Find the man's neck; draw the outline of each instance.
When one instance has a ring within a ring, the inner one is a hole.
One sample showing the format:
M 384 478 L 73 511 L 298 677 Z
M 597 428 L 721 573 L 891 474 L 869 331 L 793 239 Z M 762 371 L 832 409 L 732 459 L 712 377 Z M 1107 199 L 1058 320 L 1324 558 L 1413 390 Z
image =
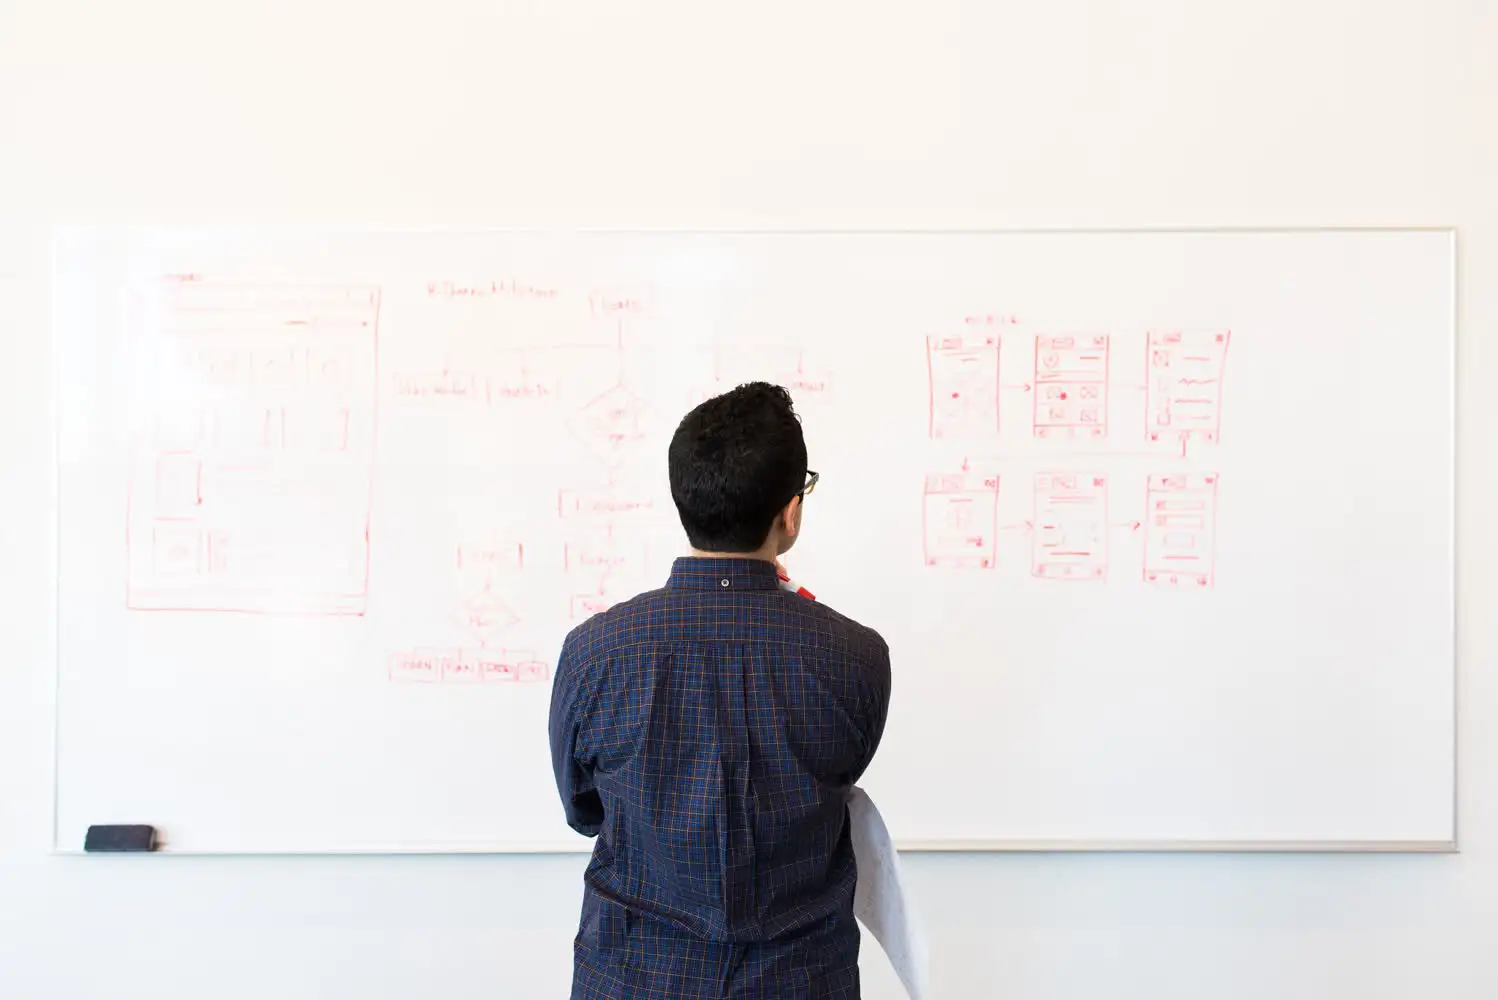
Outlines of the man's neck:
M 776 556 L 772 547 L 765 547 L 752 552 L 717 552 L 695 549 L 690 550 L 691 558 L 708 559 L 725 559 L 756 560 L 768 562 L 773 564 L 776 560 Z

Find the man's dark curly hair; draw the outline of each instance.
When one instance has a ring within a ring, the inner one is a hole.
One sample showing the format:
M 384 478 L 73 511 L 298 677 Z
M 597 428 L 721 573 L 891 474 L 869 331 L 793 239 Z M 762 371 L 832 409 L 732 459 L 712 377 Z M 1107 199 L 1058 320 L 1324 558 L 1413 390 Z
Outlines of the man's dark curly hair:
M 672 497 L 691 545 L 702 552 L 751 553 L 764 544 L 777 514 L 802 490 L 807 472 L 807 453 L 800 421 L 788 390 L 765 382 L 748 383 L 701 403 L 686 415 L 674 433 L 667 453 Z

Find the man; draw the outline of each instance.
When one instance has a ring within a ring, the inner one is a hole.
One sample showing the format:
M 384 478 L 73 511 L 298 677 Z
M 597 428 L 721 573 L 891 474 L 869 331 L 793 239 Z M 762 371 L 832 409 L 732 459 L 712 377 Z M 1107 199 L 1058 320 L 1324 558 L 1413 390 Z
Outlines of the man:
M 891 683 L 887 646 L 880 636 L 824 605 L 780 587 L 776 563 L 802 533 L 803 503 L 814 485 L 800 423 L 785 389 L 755 382 L 706 401 L 683 418 L 668 448 L 670 489 L 692 551 L 676 561 L 667 584 L 593 617 L 568 634 L 559 660 L 551 705 L 550 738 L 556 778 L 569 826 L 597 839 L 587 871 L 580 929 L 574 943 L 573 1000 L 737 998 L 761 1000 L 858 1000 L 859 930 L 852 911 L 856 876 L 845 801 L 876 752 L 885 726 Z

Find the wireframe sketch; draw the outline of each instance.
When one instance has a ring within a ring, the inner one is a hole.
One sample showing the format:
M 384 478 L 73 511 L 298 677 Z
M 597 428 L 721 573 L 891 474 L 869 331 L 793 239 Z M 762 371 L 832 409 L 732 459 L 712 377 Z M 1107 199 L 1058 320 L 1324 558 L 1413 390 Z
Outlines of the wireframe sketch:
M 1221 433 L 1223 378 L 1231 333 L 1223 332 L 1151 332 L 1148 336 L 1146 427 L 1148 440 L 1178 439 L 1184 441 L 1193 439 L 1216 443 Z
M 999 476 L 962 472 L 930 475 L 926 478 L 923 502 L 923 529 L 926 566 L 949 569 L 991 569 L 996 563 L 998 519 Z
M 1108 414 L 1109 335 L 1043 334 L 1035 337 L 1034 405 L 1034 433 L 1037 438 L 1062 437 L 1102 438 L 1107 436 Z
M 1060 580 L 1105 580 L 1108 573 L 1108 479 L 1100 472 L 1041 472 L 1034 477 L 1034 507 L 1032 545 L 1032 574 L 1040 578 Z
M 1144 578 L 1147 583 L 1174 586 L 1211 587 L 1215 581 L 1217 496 L 1218 478 L 1216 474 L 1158 474 L 1149 476 L 1146 503 Z
M 362 615 L 368 587 L 371 490 L 375 442 L 379 291 L 371 287 L 266 285 L 212 282 L 195 275 L 164 281 L 150 328 L 139 330 L 133 345 L 150 373 L 131 401 L 148 431 L 135 439 L 127 512 L 128 605 L 131 609 Z
M 998 435 L 1000 426 L 1000 337 L 996 334 L 972 334 L 964 335 L 927 337 L 929 400 L 928 434 L 932 439 L 990 439 Z

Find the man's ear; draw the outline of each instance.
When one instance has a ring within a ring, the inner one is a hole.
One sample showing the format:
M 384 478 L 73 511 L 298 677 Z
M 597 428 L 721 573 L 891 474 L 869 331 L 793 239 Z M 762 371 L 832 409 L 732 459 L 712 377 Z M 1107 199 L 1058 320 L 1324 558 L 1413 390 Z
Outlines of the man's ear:
M 789 502 L 782 512 L 781 518 L 783 529 L 787 538 L 795 538 L 799 532 L 799 520 L 800 506 L 803 501 L 802 497 L 798 495 Z

